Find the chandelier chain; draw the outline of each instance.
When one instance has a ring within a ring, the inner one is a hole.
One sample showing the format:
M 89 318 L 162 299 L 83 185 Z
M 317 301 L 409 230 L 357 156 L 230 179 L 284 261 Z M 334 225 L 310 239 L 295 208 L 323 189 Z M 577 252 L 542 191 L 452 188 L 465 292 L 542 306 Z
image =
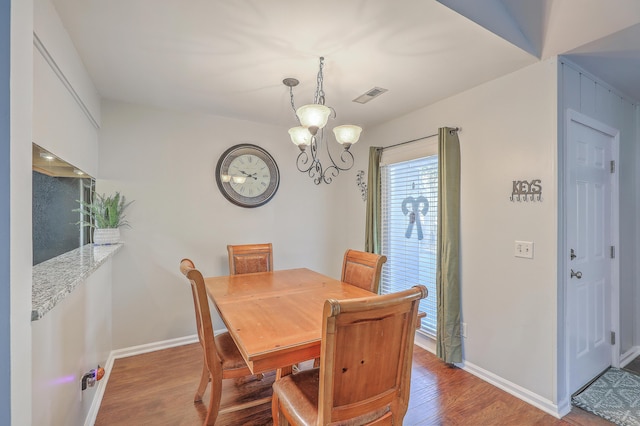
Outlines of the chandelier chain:
M 314 99 L 315 104 L 325 105 L 325 94 L 323 88 L 323 77 L 324 57 L 320 57 L 319 70 L 317 76 L 317 85 L 315 94 Z
M 290 103 L 295 116 L 298 122 L 300 121 L 296 114 L 296 110 L 294 102 L 293 86 L 289 86 L 290 96 Z

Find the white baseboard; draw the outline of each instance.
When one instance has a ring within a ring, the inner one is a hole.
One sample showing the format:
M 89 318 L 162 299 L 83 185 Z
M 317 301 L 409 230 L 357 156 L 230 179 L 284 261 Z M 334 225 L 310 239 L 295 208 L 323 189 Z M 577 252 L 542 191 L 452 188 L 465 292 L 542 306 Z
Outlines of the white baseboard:
M 86 426 L 93 426 L 95 422 L 114 362 L 117 359 L 170 348 L 198 342 L 197 334 L 158 342 L 111 351 L 104 367 L 105 371 L 105 376 L 98 383 L 95 394 L 84 424 Z
M 571 407 L 568 402 L 556 406 L 552 401 L 546 399 L 522 387 L 477 366 L 468 362 L 455 365 L 483 380 L 532 405 L 557 418 L 560 418 L 570 412 Z M 436 353 L 435 340 L 421 333 L 416 333 L 415 342 L 416 345 L 434 354 Z
M 114 358 L 110 355 L 108 358 L 104 367 L 105 371 L 105 375 L 101 380 L 97 382 L 97 386 L 92 403 L 86 417 L 84 425 L 87 426 L 93 426 L 96 420 L 97 416 L 110 374 L 114 362 Z
M 569 412 L 562 413 L 558 406 L 551 401 L 541 396 L 505 379 L 479 367 L 469 362 L 465 362 L 461 368 L 489 383 L 528 403 L 557 418 L 560 418 Z
M 640 346 L 634 346 L 628 351 L 621 355 L 620 360 L 620 367 L 622 368 L 629 364 L 632 361 L 637 357 L 640 356 Z
M 112 351 L 110 355 L 113 359 L 117 359 L 142 354 L 184 345 L 198 342 L 198 338 L 196 334 L 193 335 L 146 344 Z

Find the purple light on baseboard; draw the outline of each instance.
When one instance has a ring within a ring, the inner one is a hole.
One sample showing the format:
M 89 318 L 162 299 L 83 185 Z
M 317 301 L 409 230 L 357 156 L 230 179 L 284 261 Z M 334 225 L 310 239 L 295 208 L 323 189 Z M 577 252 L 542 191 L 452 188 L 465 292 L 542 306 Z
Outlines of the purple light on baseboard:
M 73 382 L 77 379 L 74 375 L 67 375 L 69 376 L 65 376 L 54 379 L 50 381 L 50 384 L 55 386 L 56 385 L 60 385 Z

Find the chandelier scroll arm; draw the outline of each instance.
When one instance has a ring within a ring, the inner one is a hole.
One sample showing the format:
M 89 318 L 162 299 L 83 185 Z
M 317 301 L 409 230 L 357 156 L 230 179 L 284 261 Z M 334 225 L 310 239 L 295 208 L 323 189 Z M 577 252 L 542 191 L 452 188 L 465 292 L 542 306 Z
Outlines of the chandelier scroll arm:
M 297 158 L 296 164 L 298 171 L 303 172 L 303 173 L 307 172 L 311 169 L 312 165 L 308 167 L 305 166 L 310 162 L 310 160 L 307 151 L 300 151 Z
M 289 88 L 290 104 L 299 125 L 288 130 L 292 141 L 300 150 L 296 161 L 296 165 L 299 171 L 307 174 L 317 186 L 323 182 L 328 184 L 343 171 L 350 170 L 354 164 L 354 155 L 350 151 L 351 145 L 357 142 L 362 129 L 355 125 L 341 125 L 334 128 L 336 140 L 343 147 L 340 155 L 334 159 L 324 132 L 328 117 L 334 119 L 338 116 L 334 107 L 325 106 L 325 94 L 323 86 L 324 80 L 324 57 L 319 57 L 319 64 L 316 89 L 313 104 L 305 105 L 299 108 L 295 107 L 293 88 L 300 83 L 296 78 L 285 78 L 282 83 Z M 320 158 L 322 142 L 326 144 L 326 153 L 330 164 L 323 166 Z
M 329 148 L 329 144 L 325 144 L 328 157 L 331 163 L 331 165 L 327 167 L 327 170 L 332 167 L 333 167 L 339 171 L 346 171 L 350 170 L 353 166 L 354 162 L 354 155 L 350 152 L 348 148 L 344 148 L 340 155 L 340 159 L 344 167 L 340 167 L 333 158 L 333 157 Z M 347 154 L 347 160 L 343 157 Z

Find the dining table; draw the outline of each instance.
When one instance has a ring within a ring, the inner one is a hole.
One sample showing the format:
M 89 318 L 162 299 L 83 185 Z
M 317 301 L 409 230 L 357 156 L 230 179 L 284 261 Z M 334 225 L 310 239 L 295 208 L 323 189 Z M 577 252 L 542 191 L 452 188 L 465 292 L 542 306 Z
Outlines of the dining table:
M 279 376 L 289 374 L 293 365 L 309 360 L 319 358 L 322 335 L 323 313 L 324 302 L 328 299 L 342 300 L 354 298 L 371 297 L 374 293 L 305 268 L 293 269 L 205 278 L 205 286 L 209 296 L 252 373 L 256 374 L 276 370 Z

